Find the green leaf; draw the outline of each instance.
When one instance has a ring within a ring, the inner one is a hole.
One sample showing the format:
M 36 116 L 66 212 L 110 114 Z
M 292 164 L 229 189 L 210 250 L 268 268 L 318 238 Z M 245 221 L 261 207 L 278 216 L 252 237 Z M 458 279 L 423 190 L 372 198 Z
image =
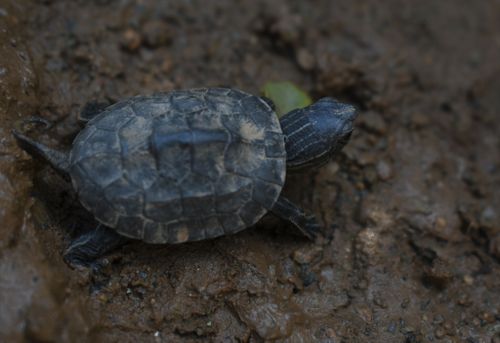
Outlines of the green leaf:
M 294 109 L 301 108 L 310 105 L 312 101 L 309 95 L 294 84 L 288 81 L 282 82 L 267 82 L 262 89 L 263 95 L 273 101 L 276 107 L 276 111 L 279 117 Z

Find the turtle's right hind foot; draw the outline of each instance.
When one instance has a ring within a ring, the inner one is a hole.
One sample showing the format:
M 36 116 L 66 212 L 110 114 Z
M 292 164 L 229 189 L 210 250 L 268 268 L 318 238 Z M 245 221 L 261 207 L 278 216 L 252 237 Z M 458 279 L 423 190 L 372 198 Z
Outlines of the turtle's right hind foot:
M 97 228 L 83 234 L 74 239 L 69 245 L 64 254 L 64 259 L 69 265 L 74 267 L 79 266 L 89 267 L 94 266 L 101 257 L 107 253 L 121 246 L 130 241 L 131 240 L 102 225 L 98 225 Z

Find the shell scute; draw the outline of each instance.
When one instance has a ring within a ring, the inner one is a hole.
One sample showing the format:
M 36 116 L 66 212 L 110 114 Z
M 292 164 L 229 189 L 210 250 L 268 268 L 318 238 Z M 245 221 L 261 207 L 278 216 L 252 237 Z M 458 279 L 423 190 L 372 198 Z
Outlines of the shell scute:
M 97 116 L 88 122 L 88 127 L 94 126 L 99 129 L 109 131 L 116 131 L 120 126 L 125 124 L 129 120 L 133 118 L 134 114 L 129 106 L 124 106 L 117 109 L 111 110 L 107 110 Z
M 122 216 L 118 218 L 118 222 L 116 226 L 119 233 L 127 237 L 136 239 L 138 238 L 142 239 L 144 236 L 144 229 L 145 223 L 144 218 L 136 216 Z
M 145 193 L 145 204 L 144 213 L 147 218 L 157 222 L 167 222 L 175 218 L 180 218 L 183 214 L 181 191 L 176 182 L 171 179 L 165 178 L 159 178 Z
M 152 221 L 151 222 L 150 220 L 145 223 L 144 227 L 143 236 L 143 240 L 148 243 L 168 242 L 168 231 L 162 229 L 162 225 L 160 222 Z
M 115 209 L 118 212 L 122 215 L 131 216 L 135 215 L 137 216 L 142 215 L 143 211 L 144 197 L 142 189 L 135 187 L 122 178 L 107 186 L 105 190 L 105 195 L 106 199 Z
M 85 174 L 80 177 L 86 177 L 94 183 L 98 185 L 103 189 L 115 181 L 121 178 L 123 174 L 120 155 L 106 154 L 97 154 L 91 157 L 88 157 L 78 162 L 81 169 L 78 169 Z

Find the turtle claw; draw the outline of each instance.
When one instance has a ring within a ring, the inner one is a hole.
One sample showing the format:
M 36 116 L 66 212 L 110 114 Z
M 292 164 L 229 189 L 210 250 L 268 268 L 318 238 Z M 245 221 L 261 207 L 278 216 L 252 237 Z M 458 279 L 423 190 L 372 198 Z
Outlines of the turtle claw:
M 306 217 L 304 226 L 303 231 L 305 235 L 309 238 L 314 241 L 320 236 L 320 233 L 321 227 L 316 218 L 314 215 L 310 215 Z
M 44 118 L 37 116 L 32 116 L 27 118 L 19 120 L 14 124 L 14 131 L 24 134 L 32 128 L 29 126 L 40 125 L 41 125 L 43 130 L 44 130 L 50 129 L 53 125 L 52 123 Z

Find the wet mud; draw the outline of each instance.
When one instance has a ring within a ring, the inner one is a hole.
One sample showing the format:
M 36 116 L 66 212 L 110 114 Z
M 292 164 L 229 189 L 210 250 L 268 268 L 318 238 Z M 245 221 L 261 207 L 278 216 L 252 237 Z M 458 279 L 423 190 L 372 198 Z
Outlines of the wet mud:
M 140 342 L 500 342 L 500 65 L 500 3 L 496 1 L 347 1 L 118 1 L 1 1 L 0 11 L 0 342 Z M 268 216 L 254 227 L 232 236 L 207 241 L 167 246 L 132 243 L 106 257 L 99 269 L 70 269 L 61 257 L 72 234 L 95 223 L 79 206 L 71 189 L 59 176 L 17 148 L 10 133 L 18 119 L 37 114 L 55 123 L 52 129 L 38 133 L 39 138 L 56 147 L 66 148 L 78 130 L 77 114 L 88 101 L 113 102 L 129 96 L 190 87 L 229 85 L 257 94 L 267 81 L 291 80 L 316 98 L 329 95 L 356 105 L 361 110 L 354 136 L 337 159 L 318 171 L 289 175 L 285 192 L 322 220 L 325 240 L 314 244 L 278 219 Z

